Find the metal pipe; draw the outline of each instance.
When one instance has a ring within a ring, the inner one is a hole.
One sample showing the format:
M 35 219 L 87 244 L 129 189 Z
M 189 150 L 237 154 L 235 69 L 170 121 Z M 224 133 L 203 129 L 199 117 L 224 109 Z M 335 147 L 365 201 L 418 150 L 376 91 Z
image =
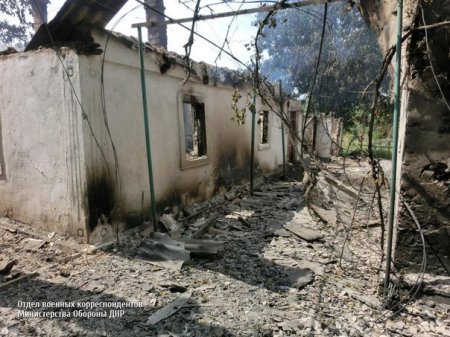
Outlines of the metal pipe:
M 149 119 L 148 115 L 147 94 L 145 76 L 144 51 L 144 45 L 142 41 L 142 28 L 138 27 L 139 54 L 140 58 L 140 73 L 141 77 L 142 97 L 143 104 L 144 122 L 146 142 L 147 161 L 149 181 L 151 204 L 151 212 L 152 220 L 154 228 L 156 228 L 157 221 L 156 206 L 155 196 L 154 189 L 154 183 L 152 165 L 151 144 L 150 140 Z
M 393 141 L 392 162 L 392 166 L 390 190 L 390 203 L 388 225 L 386 261 L 386 266 L 384 284 L 384 297 L 386 298 L 390 281 L 391 266 L 392 258 L 392 246 L 396 206 L 395 202 L 396 198 L 397 157 L 398 149 L 398 129 L 399 125 L 400 103 L 401 98 L 400 95 L 401 67 L 402 28 L 403 24 L 403 0 L 397 0 L 397 36 L 396 55 L 395 74 L 394 91 L 395 95 L 394 100 L 393 125 Z
M 133 28 L 138 27 L 153 27 L 157 26 L 174 24 L 185 23 L 195 21 L 195 22 L 213 19 L 228 17 L 232 16 L 245 15 L 256 13 L 293 8 L 297 8 L 316 5 L 323 4 L 342 2 L 347 0 L 306 0 L 298 2 L 290 3 L 279 3 L 275 5 L 267 6 L 262 6 L 254 8 L 237 10 L 238 11 L 232 11 L 207 15 L 200 15 L 179 19 L 171 19 L 164 21 L 149 21 L 138 23 L 132 25 Z
M 282 117 L 281 120 L 281 125 L 282 145 L 282 149 L 283 169 L 283 178 L 286 178 L 286 164 L 285 145 L 285 139 L 284 120 L 283 103 L 282 88 L 282 84 L 280 79 L 279 81 L 279 85 L 280 103 L 280 113 Z
M 253 96 L 253 104 L 251 108 L 252 117 L 251 134 L 251 148 L 250 169 L 250 195 L 253 195 L 254 189 L 254 160 L 255 134 L 255 130 L 256 110 L 256 93 L 254 93 Z
M 312 118 L 313 124 L 312 141 L 312 150 L 315 155 L 316 158 L 317 156 L 316 146 L 317 138 L 317 124 L 318 122 L 317 117 L 314 113 L 314 115 Z

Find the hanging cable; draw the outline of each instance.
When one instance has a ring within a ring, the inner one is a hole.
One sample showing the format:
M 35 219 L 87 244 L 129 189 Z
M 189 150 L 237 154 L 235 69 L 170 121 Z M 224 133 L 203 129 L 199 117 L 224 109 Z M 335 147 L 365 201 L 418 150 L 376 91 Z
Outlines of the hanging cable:
M 119 193 L 121 187 L 120 170 L 117 152 L 111 133 L 107 116 L 106 99 L 105 92 L 104 71 L 106 56 L 107 49 L 110 38 L 115 27 L 128 15 L 135 10 L 142 7 L 139 5 L 133 8 L 121 16 L 114 24 L 108 32 L 104 47 L 103 52 L 101 63 L 101 74 L 100 78 L 101 84 L 101 100 L 104 123 L 113 151 L 114 158 L 115 164 L 115 174 L 118 191 Z
M 311 110 L 312 95 L 314 90 L 316 80 L 319 68 L 322 53 L 327 21 L 328 3 L 325 3 L 324 6 L 323 20 L 321 36 L 318 55 L 315 69 L 308 98 L 305 116 L 304 119 L 302 134 L 304 135 L 307 127 L 306 121 Z M 313 147 L 312 152 L 314 152 L 315 132 L 315 120 L 314 122 L 313 143 Z M 302 140 L 302 152 L 305 145 Z
M 109 174 L 112 174 L 105 154 L 95 134 L 91 123 L 90 122 L 89 117 L 86 112 L 77 93 L 68 71 L 57 49 L 56 44 L 50 31 L 47 24 L 44 24 L 45 28 L 47 32 L 52 45 L 55 49 L 55 52 L 57 56 L 59 61 L 61 64 L 76 100 L 81 109 L 83 118 L 86 122 L 96 145 L 99 150 L 104 161 Z M 38 7 L 39 14 L 42 20 L 43 16 L 39 8 Z M 35 2 L 36 4 L 36 0 L 32 0 Z
M 173 20 L 174 19 L 161 12 L 153 8 L 147 4 L 140 0 L 134 0 L 144 6 L 145 8 L 149 9 L 162 16 L 163 16 L 169 20 Z M 244 66 L 247 70 L 252 71 L 252 69 L 246 64 L 241 60 L 235 56 L 231 53 L 225 50 L 222 51 L 229 56 L 235 61 Z M 217 49 L 222 50 L 220 46 L 204 36 L 194 31 L 193 34 L 199 37 L 210 44 L 217 48 Z M 177 23 L 179 26 L 191 32 L 190 28 L 180 23 Z

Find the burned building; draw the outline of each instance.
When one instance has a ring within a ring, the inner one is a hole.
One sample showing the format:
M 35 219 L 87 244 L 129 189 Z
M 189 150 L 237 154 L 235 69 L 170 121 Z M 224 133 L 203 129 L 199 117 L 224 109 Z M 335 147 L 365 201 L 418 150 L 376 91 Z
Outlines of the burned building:
M 78 1 L 76 6 L 67 6 L 68 1 L 52 22 L 42 27 L 24 52 L 1 56 L 0 113 L 1 129 L 0 146 L 0 212 L 4 215 L 88 241 L 98 225 L 115 222 L 124 227 L 148 219 L 150 206 L 145 135 L 137 40 L 99 29 L 113 16 L 106 7 L 95 8 L 83 17 L 75 8 L 83 3 Z M 237 87 L 243 97 L 238 103 L 239 109 L 243 108 L 250 86 L 234 72 L 193 62 L 189 77 L 185 70 L 185 62 L 182 57 L 146 44 L 145 66 L 155 192 L 158 209 L 181 206 L 210 197 L 223 185 L 248 176 L 251 132 L 250 113 L 245 116 L 246 123 L 240 125 L 233 121 L 232 96 Z M 279 118 L 274 114 L 263 113 L 265 117 L 257 130 L 256 167 L 264 174 L 275 173 L 282 162 L 282 137 Z M 256 104 L 257 112 L 270 110 L 258 100 Z M 291 110 L 300 111 L 300 106 L 295 102 L 290 102 Z M 297 113 L 298 125 L 302 116 Z

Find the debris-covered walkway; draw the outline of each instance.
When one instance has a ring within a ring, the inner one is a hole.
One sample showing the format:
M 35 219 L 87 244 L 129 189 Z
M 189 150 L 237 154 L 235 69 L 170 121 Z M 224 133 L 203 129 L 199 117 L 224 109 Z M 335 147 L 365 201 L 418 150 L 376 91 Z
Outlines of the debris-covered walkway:
M 253 197 L 249 197 L 245 185 L 236 186 L 207 202 L 190 207 L 177 214 L 165 215 L 161 224 L 171 234 L 150 234 L 147 227 L 136 228 L 119 236 L 119 244 L 97 247 L 77 244 L 73 240 L 41 232 L 31 226 L 0 218 L 0 336 L 250 336 L 450 336 L 450 307 L 443 301 L 430 301 L 428 297 L 418 298 L 398 314 L 392 315 L 402 307 L 383 310 L 376 295 L 379 283 L 379 224 L 375 221 L 351 221 L 353 217 L 361 219 L 371 214 L 369 210 L 371 194 L 362 193 L 359 202 L 353 194 L 327 184 L 329 179 L 318 180 L 319 190 L 315 192 L 317 202 L 309 208 L 305 204 L 303 183 L 292 179 L 260 182 Z M 348 174 L 355 178 L 356 186 L 366 170 L 355 162 L 347 166 Z M 355 201 L 359 203 L 357 209 L 365 211 L 353 213 Z

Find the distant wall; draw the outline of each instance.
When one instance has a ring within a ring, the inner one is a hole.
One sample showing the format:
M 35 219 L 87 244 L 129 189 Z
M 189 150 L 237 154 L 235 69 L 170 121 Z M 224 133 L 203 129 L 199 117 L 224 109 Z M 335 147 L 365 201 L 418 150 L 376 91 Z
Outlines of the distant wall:
M 331 160 L 331 156 L 339 155 L 341 148 L 343 136 L 343 122 L 342 118 L 335 118 L 334 113 L 328 113 L 330 114 L 323 113 L 319 115 L 311 117 L 312 121 L 307 125 L 305 132 L 306 135 L 305 140 L 312 145 L 313 141 L 313 135 L 315 131 L 315 151 L 318 158 L 324 161 L 328 161 Z
M 34 52 L 0 56 L 0 162 L 1 166 L 0 183 L 0 215 L 9 217 L 65 234 L 78 237 L 82 240 L 86 239 L 86 219 L 83 202 L 84 186 L 84 162 L 82 154 L 84 150 L 83 139 L 81 132 L 82 116 L 60 61 L 52 49 Z M 63 50 L 61 58 L 71 77 L 75 90 L 79 93 L 77 56 L 71 51 Z

